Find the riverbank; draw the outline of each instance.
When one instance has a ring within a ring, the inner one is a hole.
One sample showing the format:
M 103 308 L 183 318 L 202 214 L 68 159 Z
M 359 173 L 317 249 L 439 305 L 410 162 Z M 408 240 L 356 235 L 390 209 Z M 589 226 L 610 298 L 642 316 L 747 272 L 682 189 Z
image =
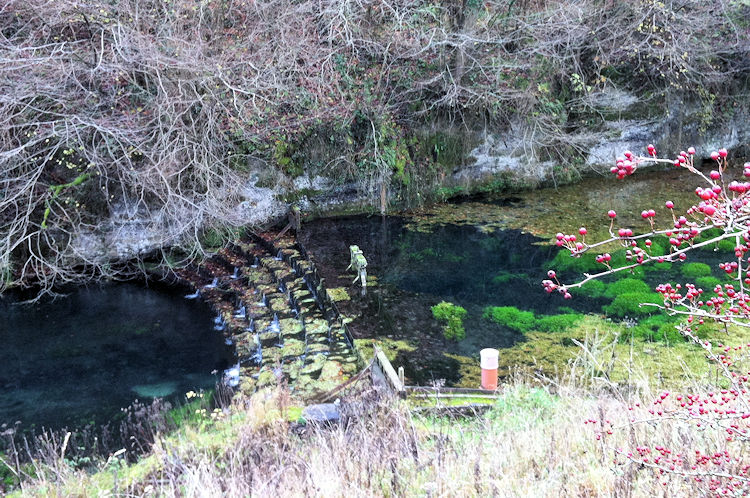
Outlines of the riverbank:
M 77 469 L 54 452 L 25 469 L 24 486 L 9 496 L 95 496 L 105 494 L 136 496 L 345 496 L 364 494 L 372 496 L 458 495 L 465 496 L 613 496 L 623 492 L 633 496 L 671 495 L 685 496 L 710 490 L 708 484 L 676 476 L 661 475 L 657 470 L 628 460 L 626 452 L 641 448 L 682 448 L 707 452 L 713 448 L 713 432 L 696 430 L 693 423 L 675 421 L 653 426 L 639 421 L 649 417 L 646 407 L 661 395 L 646 383 L 627 391 L 613 391 L 602 386 L 582 388 L 570 377 L 567 382 L 549 384 L 517 379 L 501 387 L 499 398 L 490 411 L 477 417 L 459 418 L 412 413 L 406 404 L 366 389 L 342 398 L 340 406 L 345 422 L 328 427 L 303 423 L 296 408 L 286 406 L 283 389 L 268 397 L 214 411 L 203 411 L 197 404 L 191 420 L 171 435 L 159 435 L 150 453 L 135 464 L 127 464 L 127 454 L 115 454 L 92 461 L 87 470 Z M 688 466 L 695 460 L 687 451 L 684 456 Z

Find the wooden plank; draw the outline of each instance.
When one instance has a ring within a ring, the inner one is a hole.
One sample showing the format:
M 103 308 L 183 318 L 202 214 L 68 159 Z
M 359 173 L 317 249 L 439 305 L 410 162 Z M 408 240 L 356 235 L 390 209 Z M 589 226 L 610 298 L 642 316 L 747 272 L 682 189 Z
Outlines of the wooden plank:
M 468 394 L 446 393 L 410 393 L 409 396 L 418 399 L 435 399 L 433 398 L 442 399 L 482 399 L 495 400 L 499 398 L 499 395 L 481 394 Z
M 393 388 L 395 392 L 401 396 L 404 394 L 404 386 L 400 381 L 398 375 L 390 362 L 384 353 L 380 348 L 376 347 L 375 350 L 375 357 L 383 372 L 388 382 Z
M 477 389 L 467 388 L 461 388 L 443 387 L 439 388 L 422 386 L 404 386 L 404 389 L 409 393 L 449 393 L 458 394 L 481 395 L 497 395 L 499 392 L 492 390 Z

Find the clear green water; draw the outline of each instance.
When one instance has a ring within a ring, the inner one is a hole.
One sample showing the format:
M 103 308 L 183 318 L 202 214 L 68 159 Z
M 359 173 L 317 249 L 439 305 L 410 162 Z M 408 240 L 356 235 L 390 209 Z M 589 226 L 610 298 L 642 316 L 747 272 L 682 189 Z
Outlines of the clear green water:
M 64 297 L 31 305 L 17 305 L 7 296 L 0 300 L 0 424 L 13 425 L 20 420 L 20 429 L 74 427 L 93 422 L 107 423 L 136 399 L 148 400 L 155 396 L 180 397 L 190 389 L 212 389 L 217 379 L 212 371 L 226 368 L 229 352 L 222 335 L 214 330 L 210 311 L 203 303 L 184 299 L 183 293 L 150 290 L 135 284 L 113 284 L 79 289 Z
M 559 294 L 547 295 L 540 284 L 558 250 L 552 244 L 555 232 L 577 233 L 579 226 L 587 226 L 592 241 L 605 237 L 609 226 L 608 209 L 619 212 L 615 228 L 630 227 L 637 233 L 649 229 L 639 215 L 642 209 L 657 209 L 657 224 L 671 223 L 671 215 L 663 208 L 665 200 L 672 200 L 682 211 L 696 201 L 691 177 L 682 170 L 641 172 L 621 183 L 609 177 L 585 180 L 577 185 L 483 198 L 436 206 L 401 217 L 356 216 L 316 220 L 304 225 L 302 242 L 316 259 L 329 287 L 344 286 L 354 299 L 340 304 L 342 310 L 355 318 L 350 325 L 355 337 L 406 341 L 418 349 L 402 356 L 397 363 L 406 367 L 408 376 L 421 383 L 428 383 L 432 377 L 456 381 L 457 369 L 445 359 L 445 353 L 475 357 L 483 347 L 506 348 L 529 339 L 525 335 L 481 317 L 486 306 L 512 306 L 541 315 L 552 315 L 565 311 L 565 307 L 581 312 L 603 313 L 602 307 L 612 299 L 587 299 L 581 296 L 565 301 Z M 465 322 L 466 338 L 458 343 L 443 340 L 441 326 L 432 316 L 430 307 L 444 300 L 463 306 L 468 312 Z M 362 297 L 347 270 L 350 243 L 359 245 L 368 261 L 368 273 L 377 277 L 379 284 Z M 661 281 L 685 282 L 678 263 L 672 269 L 638 274 L 652 288 Z M 687 262 L 703 261 L 711 265 L 714 277 L 722 277 L 715 265 L 724 254 L 708 251 L 693 253 Z M 566 282 L 575 281 L 581 273 L 560 272 Z

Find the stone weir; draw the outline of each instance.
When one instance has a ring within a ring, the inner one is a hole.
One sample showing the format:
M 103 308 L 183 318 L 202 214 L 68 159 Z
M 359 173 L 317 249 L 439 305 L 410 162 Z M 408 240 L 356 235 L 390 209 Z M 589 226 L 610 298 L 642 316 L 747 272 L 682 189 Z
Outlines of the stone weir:
M 301 399 L 309 399 L 326 392 L 346 381 L 363 366 L 347 328 L 329 301 L 322 282 L 311 262 L 292 236 L 278 238 L 277 232 L 266 232 L 231 243 L 196 268 L 183 269 L 178 272 L 179 277 L 196 291 L 187 297 L 201 298 L 211 305 L 216 314 L 215 329 L 224 335 L 228 344 L 235 346 L 237 364 L 225 372 L 224 381 L 235 390 L 247 395 L 286 383 L 292 395 Z

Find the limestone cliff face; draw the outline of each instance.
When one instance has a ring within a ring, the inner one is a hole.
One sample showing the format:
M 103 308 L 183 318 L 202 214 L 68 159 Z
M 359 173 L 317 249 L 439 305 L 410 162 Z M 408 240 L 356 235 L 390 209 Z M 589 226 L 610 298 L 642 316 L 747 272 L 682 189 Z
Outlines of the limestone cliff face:
M 583 160 L 573 166 L 584 172 L 589 171 L 606 172 L 613 165 L 616 157 L 626 150 L 645 152 L 647 144 L 654 143 L 661 154 L 670 157 L 693 145 L 702 159 L 708 159 L 712 151 L 725 147 L 743 157 L 750 144 L 750 112 L 746 109 L 729 109 L 724 117 L 712 117 L 711 112 L 698 103 L 683 101 L 679 95 L 668 100 L 668 112 L 655 115 L 649 105 L 630 93 L 617 90 L 610 90 L 590 95 L 588 103 L 593 111 L 603 118 L 595 128 L 572 133 L 572 139 L 578 142 Z M 482 141 L 471 152 L 466 165 L 453 171 L 452 181 L 457 184 L 469 184 L 479 181 L 485 181 L 499 174 L 510 174 L 529 183 L 551 180 L 564 164 L 557 160 L 541 159 L 533 144 L 533 127 L 526 123 L 516 122 L 503 132 L 489 129 L 478 135 Z
M 654 143 L 660 153 L 668 158 L 693 145 L 701 158 L 707 159 L 713 150 L 725 147 L 742 159 L 750 149 L 750 110 L 736 107 L 718 118 L 699 103 L 683 101 L 680 96 L 672 96 L 659 109 L 666 107 L 667 111 L 656 111 L 654 106 L 625 91 L 610 89 L 589 95 L 585 104 L 590 114 L 598 117 L 595 125 L 574 127 L 560 138 L 561 149 L 570 144 L 575 154 L 550 159 L 549 146 L 544 151 L 533 118 L 507 123 L 501 128 L 490 126 L 457 132 L 454 139 L 461 142 L 466 153 L 457 156 L 454 164 L 442 165 L 444 173 L 431 178 L 420 178 L 423 199 L 441 188 L 472 192 L 489 185 L 529 188 L 542 183 L 553 184 L 571 179 L 577 173 L 606 173 L 619 155 L 626 150 L 645 152 L 647 144 Z M 269 173 L 256 164 L 251 169 L 238 201 L 236 196 L 219 209 L 214 206 L 212 212 L 222 211 L 224 218 L 222 222 L 230 226 L 259 225 L 283 219 L 291 203 L 295 202 L 306 213 L 325 214 L 379 209 L 379 188 L 370 184 L 364 186 L 351 179 L 342 181 L 341 172 L 334 169 L 302 168 L 302 173 L 291 179 L 278 172 Z M 113 206 L 105 220 L 89 232 L 80 233 L 71 245 L 71 259 L 97 262 L 129 259 L 166 246 L 181 244 L 185 236 L 174 228 L 179 224 L 157 209 L 135 209 L 124 200 Z M 391 181 L 386 200 L 390 209 L 401 207 L 396 182 Z M 179 217 L 207 217 L 208 209 L 194 206 Z M 310 157 L 341 152 L 336 150 L 323 151 L 311 146 Z

